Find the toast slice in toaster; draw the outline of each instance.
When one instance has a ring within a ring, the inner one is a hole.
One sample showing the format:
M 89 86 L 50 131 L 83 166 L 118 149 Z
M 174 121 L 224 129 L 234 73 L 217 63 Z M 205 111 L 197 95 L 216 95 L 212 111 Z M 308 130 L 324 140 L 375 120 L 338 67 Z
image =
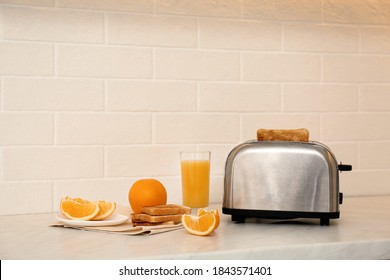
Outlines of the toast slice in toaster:
M 298 129 L 258 129 L 257 132 L 257 140 L 260 141 L 287 141 L 304 142 L 308 142 L 309 140 L 309 131 L 305 128 L 300 128 Z

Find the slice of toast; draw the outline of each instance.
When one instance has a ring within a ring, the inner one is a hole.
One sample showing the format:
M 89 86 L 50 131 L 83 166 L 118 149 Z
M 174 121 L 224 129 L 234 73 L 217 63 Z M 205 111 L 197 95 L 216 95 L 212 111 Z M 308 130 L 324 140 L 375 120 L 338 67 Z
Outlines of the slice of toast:
M 191 208 L 184 206 L 173 204 L 168 204 L 166 205 L 151 206 L 143 207 L 141 211 L 141 212 L 145 214 L 153 215 L 154 216 L 175 215 L 180 214 L 187 214 L 191 213 Z
M 162 222 L 156 223 L 146 222 L 138 220 L 133 219 L 132 222 L 132 223 L 134 227 L 139 226 L 149 226 L 166 225 L 173 225 L 177 223 L 170 221 L 166 222 Z
M 258 129 L 257 132 L 257 140 L 260 141 L 289 141 L 304 142 L 308 142 L 309 140 L 309 133 L 308 129 L 304 128 L 301 128 L 297 129 Z
M 177 223 L 181 222 L 181 220 L 182 214 L 166 215 L 161 215 L 157 216 L 141 213 L 132 213 L 131 215 L 131 219 L 133 220 L 145 222 L 154 223 L 158 223 L 171 221 L 175 223 Z

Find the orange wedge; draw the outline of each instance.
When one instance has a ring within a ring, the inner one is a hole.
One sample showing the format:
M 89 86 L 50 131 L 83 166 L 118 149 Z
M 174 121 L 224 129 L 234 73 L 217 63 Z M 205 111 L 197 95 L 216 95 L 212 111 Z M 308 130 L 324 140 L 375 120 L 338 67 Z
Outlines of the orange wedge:
M 84 204 L 91 203 L 90 201 L 80 198 L 74 198 L 73 200 L 80 203 Z
M 68 196 L 65 196 L 61 201 L 61 212 L 70 219 L 74 219 L 76 218 L 74 214 L 69 214 L 72 213 L 79 212 L 81 211 L 76 209 L 78 208 L 82 208 L 86 209 L 89 207 L 89 208 L 93 208 L 93 206 L 89 206 L 87 205 L 90 204 L 98 204 L 99 208 L 99 210 L 98 214 L 94 216 L 90 216 L 86 217 L 82 216 L 82 220 L 102 220 L 107 218 L 113 214 L 116 208 L 116 203 L 114 202 L 109 202 L 101 200 L 96 202 L 92 202 L 84 199 L 82 198 L 72 198 Z M 62 210 L 62 205 L 67 205 L 67 209 Z M 65 202 L 65 201 L 71 201 L 75 203 L 66 203 Z M 67 212 L 70 217 L 69 217 L 63 212 Z M 79 204 L 86 205 L 84 206 L 80 206 Z
M 185 229 L 190 233 L 196 235 L 203 236 L 208 235 L 214 231 L 216 223 L 216 218 L 215 214 L 208 212 L 198 216 L 190 215 L 185 213 L 182 217 L 182 223 Z
M 219 213 L 217 209 L 213 210 L 208 210 L 204 208 L 199 208 L 201 209 L 198 209 L 197 215 L 200 216 L 206 213 L 211 213 L 215 215 L 216 221 L 215 229 L 217 229 L 220 223 L 220 218 Z
M 68 200 L 72 200 L 83 204 L 88 203 L 90 203 L 90 201 L 80 198 L 72 198 L 68 196 L 67 196 L 63 199 Z
M 113 214 L 116 208 L 116 203 L 114 202 L 100 201 L 98 202 L 100 209 L 100 210 L 97 216 L 92 219 L 93 220 L 102 220 L 107 218 Z
M 96 217 L 99 213 L 100 211 L 100 207 L 98 203 L 82 203 L 69 199 L 65 198 L 61 200 L 60 207 L 61 212 L 69 219 L 74 220 L 91 220 Z

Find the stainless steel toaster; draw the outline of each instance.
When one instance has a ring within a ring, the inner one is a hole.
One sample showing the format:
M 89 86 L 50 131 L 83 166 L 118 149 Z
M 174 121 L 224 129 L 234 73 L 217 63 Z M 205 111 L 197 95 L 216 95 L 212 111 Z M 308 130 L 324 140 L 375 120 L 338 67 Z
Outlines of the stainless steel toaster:
M 227 158 L 225 168 L 223 203 L 222 212 L 231 215 L 232 221 L 244 222 L 247 217 L 278 219 L 303 218 L 320 218 L 320 225 L 329 225 L 330 219 L 335 219 L 340 217 L 339 206 L 342 202 L 343 197 L 339 190 L 339 171 L 352 171 L 352 165 L 338 164 L 334 155 L 328 147 L 318 142 L 262 141 L 253 140 L 238 145 L 231 151 Z

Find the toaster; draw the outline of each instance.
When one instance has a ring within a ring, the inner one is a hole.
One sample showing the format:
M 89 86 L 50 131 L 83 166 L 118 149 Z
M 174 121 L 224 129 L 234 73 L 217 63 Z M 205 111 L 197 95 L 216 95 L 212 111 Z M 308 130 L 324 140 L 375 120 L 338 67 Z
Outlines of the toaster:
M 338 164 L 334 155 L 328 147 L 322 143 L 313 141 L 303 142 L 281 141 L 262 141 L 252 140 L 236 146 L 229 154 L 226 160 L 222 212 L 231 216 L 232 221 L 239 222 L 244 222 L 247 217 L 275 219 L 308 218 L 319 218 L 321 225 L 329 225 L 330 219 L 336 219 L 340 217 L 339 204 L 342 204 L 343 196 L 339 191 L 339 172 L 352 170 L 352 165 Z

